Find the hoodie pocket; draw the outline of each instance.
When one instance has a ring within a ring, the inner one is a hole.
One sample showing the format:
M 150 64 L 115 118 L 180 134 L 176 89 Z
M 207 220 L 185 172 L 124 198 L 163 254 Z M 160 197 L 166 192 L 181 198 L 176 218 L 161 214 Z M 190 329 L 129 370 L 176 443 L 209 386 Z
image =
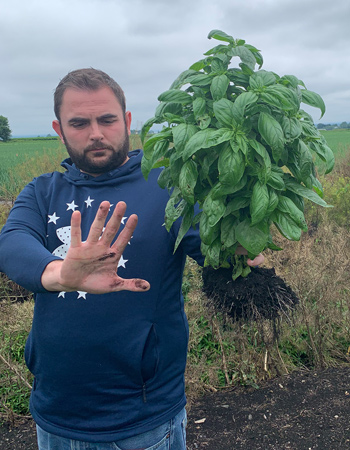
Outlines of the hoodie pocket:
M 158 344 L 158 340 L 154 323 L 150 329 L 145 343 L 142 356 L 141 373 L 143 384 L 144 384 L 153 378 L 156 374 L 159 360 Z

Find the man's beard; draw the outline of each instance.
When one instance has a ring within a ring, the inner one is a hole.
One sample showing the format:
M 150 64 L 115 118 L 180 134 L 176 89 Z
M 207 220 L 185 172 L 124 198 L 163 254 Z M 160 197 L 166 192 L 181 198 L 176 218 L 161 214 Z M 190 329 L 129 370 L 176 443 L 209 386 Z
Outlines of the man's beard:
M 129 136 L 125 128 L 125 134 L 123 142 L 121 142 L 117 148 L 104 144 L 100 141 L 97 141 L 93 144 L 87 147 L 81 153 L 72 147 L 71 147 L 62 131 L 63 139 L 68 153 L 72 161 L 81 171 L 89 174 L 98 175 L 108 172 L 117 168 L 124 164 L 127 158 L 129 150 Z M 98 156 L 94 161 L 90 160 L 88 154 L 99 149 L 106 149 L 111 151 L 109 158 L 100 163 L 98 161 Z

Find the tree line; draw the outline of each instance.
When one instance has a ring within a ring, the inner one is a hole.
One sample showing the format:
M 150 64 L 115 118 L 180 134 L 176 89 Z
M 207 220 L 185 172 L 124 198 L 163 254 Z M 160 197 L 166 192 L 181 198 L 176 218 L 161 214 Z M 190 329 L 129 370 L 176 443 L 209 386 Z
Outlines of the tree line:
M 350 129 L 350 121 L 349 123 L 344 121 L 345 122 L 343 122 L 339 124 L 325 124 L 321 123 L 317 124 L 317 128 L 319 129 L 332 130 L 336 128 L 343 129 Z
M 1 140 L 5 142 L 9 141 L 11 137 L 11 130 L 9 126 L 9 123 L 7 118 L 1 115 L 0 116 L 0 140 Z

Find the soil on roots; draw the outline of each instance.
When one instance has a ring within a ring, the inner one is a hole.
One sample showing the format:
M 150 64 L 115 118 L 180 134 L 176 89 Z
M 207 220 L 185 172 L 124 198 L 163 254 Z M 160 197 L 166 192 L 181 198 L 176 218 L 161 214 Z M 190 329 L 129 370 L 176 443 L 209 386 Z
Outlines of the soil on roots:
M 289 314 L 299 302 L 298 298 L 292 290 L 281 278 L 277 276 L 274 269 L 256 268 L 245 278 L 240 277 L 233 281 L 231 269 L 220 268 L 216 270 L 210 267 L 203 268 L 202 276 L 203 280 L 203 291 L 211 301 L 216 311 L 225 313 L 234 320 L 242 318 L 250 320 L 268 319 L 273 320 L 277 318 L 281 313 L 285 313 Z

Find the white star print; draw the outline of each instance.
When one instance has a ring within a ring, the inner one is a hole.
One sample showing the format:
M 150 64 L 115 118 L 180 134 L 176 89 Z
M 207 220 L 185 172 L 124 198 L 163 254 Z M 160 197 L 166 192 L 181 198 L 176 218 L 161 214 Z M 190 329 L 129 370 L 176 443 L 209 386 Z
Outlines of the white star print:
M 75 204 L 74 200 L 70 203 L 66 203 L 68 207 L 67 210 L 67 211 L 70 210 L 75 211 L 76 208 L 78 208 L 78 205 Z
M 49 221 L 48 219 L 48 223 L 52 223 L 51 222 L 55 224 L 57 224 L 57 220 L 61 217 L 56 216 L 56 212 L 55 211 L 52 215 L 48 215 Z
M 92 201 L 93 203 L 94 199 L 92 199 L 91 200 L 90 195 L 85 202 L 87 206 L 87 207 L 91 207 L 92 205 Z
M 87 292 L 80 291 L 76 291 L 78 292 L 78 297 L 76 298 L 80 299 L 78 298 L 82 298 L 86 299 Z
M 125 263 L 129 260 L 125 260 L 123 257 L 123 255 L 122 255 L 118 263 L 118 268 L 121 267 L 125 268 Z
M 128 217 L 123 217 L 121 221 L 121 224 L 125 225 L 125 221 L 127 218 Z
M 67 292 L 63 291 L 58 294 L 58 298 L 63 297 L 61 298 L 65 298 L 65 293 Z

